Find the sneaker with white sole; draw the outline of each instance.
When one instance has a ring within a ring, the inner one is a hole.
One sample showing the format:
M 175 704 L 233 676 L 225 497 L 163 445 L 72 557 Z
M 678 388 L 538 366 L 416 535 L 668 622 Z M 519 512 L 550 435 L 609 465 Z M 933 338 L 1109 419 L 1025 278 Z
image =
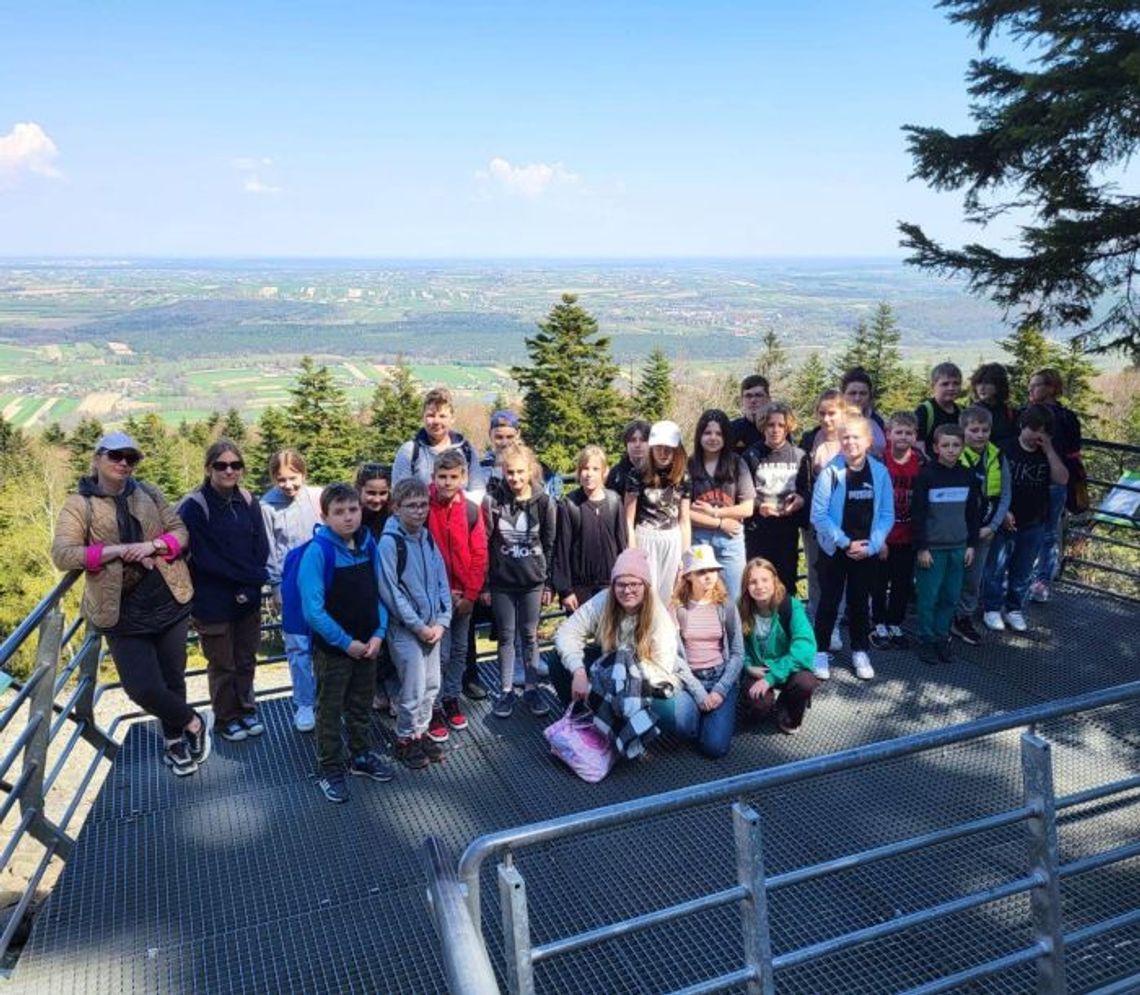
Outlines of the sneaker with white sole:
M 999 611 L 986 611 L 983 615 L 983 624 L 989 629 L 993 631 L 1004 631 L 1006 626 L 1001 614 Z
M 205 763 L 209 757 L 212 749 L 213 713 L 210 709 L 205 712 L 194 712 L 201 724 L 196 732 L 191 732 L 188 728 L 184 733 L 191 759 L 199 766 Z
M 163 756 L 163 763 L 169 767 L 174 775 L 180 777 L 191 775 L 198 771 L 198 763 L 192 758 L 185 739 L 179 739 L 166 745 Z
M 1028 625 L 1022 612 L 1017 610 L 1006 611 L 1005 620 L 1007 625 L 1016 632 L 1026 632 L 1028 629 Z
M 881 650 L 886 650 L 892 648 L 891 637 L 886 625 L 882 623 L 878 623 L 874 628 L 869 635 L 869 640 L 873 648 Z
M 300 732 L 311 732 L 315 727 L 315 715 L 313 706 L 300 706 L 295 710 L 294 723 L 295 729 Z
M 817 652 L 813 661 L 812 669 L 816 677 L 821 680 L 828 680 L 830 677 L 829 659 L 829 654 L 825 652 Z
M 874 678 L 875 672 L 870 662 L 869 654 L 864 651 L 855 651 L 852 656 L 852 663 L 854 671 L 857 677 L 862 680 L 869 680 Z
M 840 652 L 843 648 L 842 636 L 838 625 L 832 631 L 829 647 L 830 652 Z

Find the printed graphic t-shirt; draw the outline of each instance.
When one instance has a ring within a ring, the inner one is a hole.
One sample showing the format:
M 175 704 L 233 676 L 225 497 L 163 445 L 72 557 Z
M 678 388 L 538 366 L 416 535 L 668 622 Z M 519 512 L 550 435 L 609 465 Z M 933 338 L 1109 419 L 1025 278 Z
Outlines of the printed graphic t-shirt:
M 1048 459 L 1042 450 L 1027 451 L 1021 445 L 1019 440 L 1015 438 L 1007 442 L 1003 448 L 1009 465 L 1011 488 L 1011 511 L 1014 517 L 1015 527 L 1021 529 L 1043 523 L 1047 516 L 1050 476 Z
M 873 507 L 874 493 L 869 459 L 858 471 L 849 467 L 845 468 L 846 478 L 846 495 L 843 512 L 842 529 L 852 541 L 869 539 L 873 517 Z
M 631 476 L 626 481 L 626 494 L 637 494 L 637 504 L 635 521 L 636 525 L 662 530 L 679 527 L 682 500 L 692 499 L 692 481 L 687 469 L 681 479 L 676 485 L 668 484 L 661 486 L 659 482 L 645 483 L 640 476 Z

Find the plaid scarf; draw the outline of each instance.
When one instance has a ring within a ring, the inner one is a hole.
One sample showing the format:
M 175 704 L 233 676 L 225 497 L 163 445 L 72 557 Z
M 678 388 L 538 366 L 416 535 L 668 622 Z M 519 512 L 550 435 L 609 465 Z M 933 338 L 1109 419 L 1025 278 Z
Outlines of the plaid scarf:
M 609 738 L 620 755 L 630 760 L 640 756 L 660 732 L 649 706 L 652 698 L 652 686 L 645 678 L 638 662 L 627 650 L 619 649 L 600 658 L 593 666 L 590 673 L 591 687 L 590 703 L 593 710 L 595 727 Z

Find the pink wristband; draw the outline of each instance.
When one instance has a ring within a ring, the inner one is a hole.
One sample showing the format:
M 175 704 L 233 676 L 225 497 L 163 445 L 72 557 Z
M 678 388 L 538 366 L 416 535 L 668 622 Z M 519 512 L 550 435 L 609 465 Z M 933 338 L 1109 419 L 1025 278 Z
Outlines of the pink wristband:
M 94 544 L 85 548 L 85 567 L 88 572 L 99 572 L 102 568 L 101 557 L 106 544 Z
M 165 533 L 157 538 L 167 546 L 167 552 L 163 555 L 163 559 L 170 561 L 174 560 L 180 555 L 182 548 L 177 538 L 173 534 Z

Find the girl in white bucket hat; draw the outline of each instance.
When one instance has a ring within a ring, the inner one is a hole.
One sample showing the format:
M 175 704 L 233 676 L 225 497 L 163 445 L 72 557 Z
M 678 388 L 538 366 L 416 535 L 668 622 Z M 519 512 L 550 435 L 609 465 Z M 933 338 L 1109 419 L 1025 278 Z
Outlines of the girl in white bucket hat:
M 692 485 L 679 426 L 673 421 L 658 421 L 651 426 L 649 437 L 649 458 L 641 475 L 632 475 L 627 479 L 624 497 L 630 548 L 641 548 L 648 557 L 653 585 L 663 603 L 668 603 L 679 573 L 682 551 L 691 545 L 690 508 Z

